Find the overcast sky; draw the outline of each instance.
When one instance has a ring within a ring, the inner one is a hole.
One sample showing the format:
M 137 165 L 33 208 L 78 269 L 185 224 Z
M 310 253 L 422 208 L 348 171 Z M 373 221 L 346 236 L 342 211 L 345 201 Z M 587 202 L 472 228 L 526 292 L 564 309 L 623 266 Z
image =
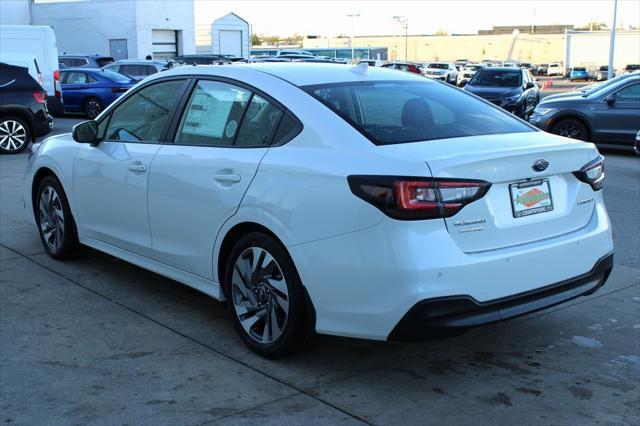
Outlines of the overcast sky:
M 412 1 L 394 0 L 345 1 L 341 0 L 195 0 L 196 24 L 209 24 L 215 19 L 229 12 L 234 12 L 249 22 L 253 28 L 253 32 L 274 35 L 308 34 L 325 35 L 350 34 L 353 23 L 356 35 L 393 34 L 394 30 L 393 16 L 405 16 L 409 19 L 409 34 L 430 34 L 440 29 L 455 33 L 474 33 L 481 29 L 489 29 L 494 25 L 571 24 L 582 25 L 591 20 L 605 22 L 610 25 L 612 18 L 614 0 L 416 0 Z M 618 0 L 618 24 L 640 26 L 640 0 Z M 345 15 L 354 13 L 361 15 L 353 21 Z M 396 25 L 395 31 L 400 31 Z

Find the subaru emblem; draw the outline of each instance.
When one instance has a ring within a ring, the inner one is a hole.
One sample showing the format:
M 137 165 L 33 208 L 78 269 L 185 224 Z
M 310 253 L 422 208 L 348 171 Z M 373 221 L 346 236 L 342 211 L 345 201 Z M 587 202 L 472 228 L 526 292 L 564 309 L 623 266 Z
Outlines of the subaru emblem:
M 547 160 L 543 159 L 538 159 L 540 160 L 535 161 L 532 166 L 533 170 L 537 172 L 541 172 L 545 171 L 548 167 L 549 166 L 549 162 Z

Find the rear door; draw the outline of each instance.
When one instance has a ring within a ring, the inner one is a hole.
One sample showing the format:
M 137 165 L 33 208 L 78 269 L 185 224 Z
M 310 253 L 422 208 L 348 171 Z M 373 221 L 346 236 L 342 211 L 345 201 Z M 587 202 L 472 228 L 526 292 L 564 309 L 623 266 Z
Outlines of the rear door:
M 82 107 L 85 95 L 84 91 L 87 87 L 89 77 L 87 73 L 79 71 L 63 71 L 61 74 L 61 85 L 65 103 L 65 109 L 72 111 L 79 111 Z
M 225 82 L 212 80 L 200 80 L 194 87 L 181 117 L 176 123 L 174 143 L 162 146 L 155 158 L 151 167 L 149 187 L 149 212 L 151 232 L 153 236 L 153 256 L 157 260 L 207 279 L 213 279 L 212 255 L 215 238 L 223 223 L 235 213 L 267 150 L 282 114 L 282 109 L 276 106 L 265 97 L 255 94 L 249 89 Z
M 595 112 L 594 141 L 623 145 L 632 147 L 634 142 L 635 136 L 640 126 L 640 82 L 635 82 L 617 90 L 610 94 L 614 96 L 613 102 L 609 103 L 606 101 L 606 97 L 599 103 Z

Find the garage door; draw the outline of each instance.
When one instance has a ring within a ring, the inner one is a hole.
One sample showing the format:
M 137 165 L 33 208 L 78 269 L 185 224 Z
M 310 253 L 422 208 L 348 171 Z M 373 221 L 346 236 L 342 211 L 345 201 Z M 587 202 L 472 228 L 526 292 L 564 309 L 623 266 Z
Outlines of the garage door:
M 239 56 L 239 57 L 243 56 L 242 47 L 242 32 L 239 30 L 220 30 L 220 54 L 225 54 Z
M 177 31 L 173 30 L 152 30 L 152 36 L 153 58 L 174 58 L 177 54 Z

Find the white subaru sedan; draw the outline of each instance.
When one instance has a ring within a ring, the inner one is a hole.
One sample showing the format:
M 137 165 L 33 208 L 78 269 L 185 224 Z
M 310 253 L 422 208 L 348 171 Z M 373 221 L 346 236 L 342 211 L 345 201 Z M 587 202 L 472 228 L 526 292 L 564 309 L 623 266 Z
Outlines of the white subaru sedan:
M 418 340 L 459 333 L 477 325 L 508 319 L 592 293 L 605 283 L 613 264 L 612 232 L 602 196 L 604 162 L 594 145 L 545 133 L 487 102 L 444 83 L 386 69 L 329 64 L 275 63 L 222 66 L 183 67 L 153 75 L 130 90 L 95 119 L 77 125 L 71 133 L 50 138 L 33 148 L 25 176 L 24 202 L 48 254 L 59 260 L 71 258 L 81 245 L 89 246 L 192 287 L 227 304 L 233 323 L 244 343 L 263 356 L 281 356 L 299 347 L 313 332 L 378 340 Z

